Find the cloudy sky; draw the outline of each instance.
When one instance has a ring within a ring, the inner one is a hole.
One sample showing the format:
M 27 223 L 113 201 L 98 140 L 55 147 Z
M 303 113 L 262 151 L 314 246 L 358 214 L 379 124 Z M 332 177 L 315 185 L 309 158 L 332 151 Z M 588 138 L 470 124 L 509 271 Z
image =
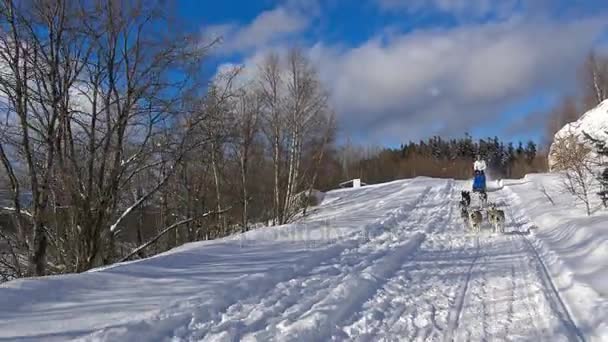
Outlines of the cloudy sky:
M 608 45 L 608 1 L 604 0 L 253 0 L 229 0 L 215 1 L 181 0 L 179 9 L 192 23 L 199 25 L 202 38 L 222 37 L 222 44 L 217 46 L 209 63 L 213 71 L 231 64 L 255 65 L 269 51 L 295 46 L 303 47 L 317 66 L 339 118 L 341 136 L 363 143 L 393 145 L 433 135 L 460 136 L 467 132 L 477 136 L 499 136 L 509 140 L 540 139 L 543 121 L 538 114 L 550 107 L 560 95 L 575 90 L 577 68 L 591 49 L 605 49 Z

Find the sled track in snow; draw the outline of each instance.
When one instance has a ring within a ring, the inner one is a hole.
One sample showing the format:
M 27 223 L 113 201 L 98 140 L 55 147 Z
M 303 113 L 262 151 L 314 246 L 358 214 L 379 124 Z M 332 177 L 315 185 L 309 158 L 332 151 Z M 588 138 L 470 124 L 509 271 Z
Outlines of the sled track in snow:
M 583 334 L 575 322 L 567 306 L 559 293 L 551 275 L 544 261 L 533 244 L 526 235 L 519 236 L 525 243 L 528 249 L 535 258 L 543 283 L 547 289 L 550 289 L 550 294 L 555 310 L 560 313 L 560 318 L 567 329 L 572 335 L 571 337 L 582 342 L 586 340 Z M 530 227 L 534 226 L 531 220 L 522 208 L 516 210 L 512 207 L 514 203 L 521 203 L 519 197 L 510 189 L 506 187 L 507 197 L 512 204 L 508 206 L 513 222 L 516 218 L 523 220 L 516 224 L 520 228 L 528 225 L 528 233 Z
M 344 341 L 552 341 L 585 341 L 584 336 L 573 320 L 554 283 L 542 258 L 530 238 L 520 234 L 488 236 L 487 230 L 479 234 L 468 234 L 458 214 L 458 192 L 453 180 L 429 184 L 423 182 L 416 185 L 416 193 L 410 187 L 414 182 L 394 191 L 375 193 L 371 202 L 358 204 L 358 208 L 385 206 L 384 217 L 367 216 L 369 223 L 356 232 L 312 251 L 297 265 L 283 266 L 259 284 L 246 279 L 239 287 L 253 286 L 250 290 L 226 298 L 217 306 L 206 296 L 185 299 L 176 304 L 180 309 L 175 316 L 170 309 L 158 315 L 159 320 L 148 324 L 164 323 L 170 328 L 173 341 Z M 518 207 L 516 195 L 507 188 L 496 192 L 491 200 L 501 202 L 507 212 L 507 230 L 521 230 L 532 224 L 522 208 Z M 164 336 L 150 336 L 149 339 L 160 339 Z M 140 329 L 147 330 L 144 323 Z
M 444 341 L 454 341 L 454 333 L 458 327 L 462 312 L 469 285 L 471 279 L 472 271 L 479 258 L 480 254 L 480 249 L 479 236 L 476 239 L 476 251 L 475 256 L 467 272 L 467 277 L 457 298 L 457 302 L 456 306 L 454 310 L 449 311 L 448 316 L 448 325 Z
M 366 302 L 361 311 L 342 328 L 348 336 L 347 340 L 366 341 L 441 341 L 445 336 L 449 325 L 454 323 L 458 316 L 467 293 L 467 287 L 477 256 L 471 253 L 478 254 L 479 246 L 475 238 L 463 236 L 461 223 L 456 219 L 457 206 L 456 193 L 452 186 L 442 205 L 421 215 L 431 217 L 426 239 L 413 257 L 405 260 L 401 268 L 375 295 Z M 456 278 L 446 283 L 446 278 Z
M 382 217 L 366 227 L 354 237 L 358 243 L 316 266 L 308 272 L 288 281 L 280 282 L 262 296 L 262 301 L 258 298 L 244 299 L 222 312 L 215 315 L 215 319 L 190 323 L 189 332 L 176 340 L 240 340 L 247 339 L 279 341 L 290 340 L 306 341 L 323 340 L 335 335 L 338 328 L 351 312 L 355 311 L 387 281 L 401 265 L 402 261 L 415 251 L 424 239 L 425 231 L 438 217 L 427 222 L 420 222 L 421 215 L 417 215 L 442 202 L 446 202 L 446 194 L 453 192 L 453 181 L 448 181 L 443 187 L 426 187 L 415 201 L 404 204 L 390 213 L 388 217 Z
M 481 234 L 472 235 L 465 232 L 459 218 L 455 214 L 458 202 L 451 199 L 453 204 L 451 210 L 444 206 L 437 209 L 439 216 L 444 216 L 445 220 L 434 220 L 425 240 L 413 256 L 404 262 L 400 270 L 379 289 L 377 294 L 364 304 L 361 311 L 342 328 L 348 337 L 333 335 L 336 340 L 369 341 L 492 341 L 502 340 L 521 341 L 585 341 L 583 336 L 568 314 L 556 288 L 552 285 L 541 256 L 536 252 L 528 238 L 520 234 L 490 234 L 486 228 Z M 521 223 L 511 220 L 514 214 L 510 213 L 507 218 L 507 231 L 521 228 Z M 498 191 L 495 197 L 506 204 L 505 192 Z
M 561 316 L 563 323 L 572 334 L 573 332 L 574 337 L 580 341 L 584 342 L 585 338 L 584 336 L 573 319 L 569 311 L 567 306 L 561 297 L 549 272 L 544 261 L 543 260 L 536 249 L 527 237 L 521 237 L 535 256 L 543 275 L 541 277 L 546 287 L 551 289 L 551 294 L 553 298 L 553 304 L 557 306 L 557 311 L 561 312 L 562 316 Z
M 343 334 L 337 333 L 332 338 L 340 340 L 346 338 L 345 333 L 353 340 L 352 334 L 358 335 L 363 330 L 372 330 L 371 335 L 374 335 L 373 331 L 384 330 L 390 331 L 399 324 L 400 316 L 411 311 L 406 307 L 397 307 L 388 314 L 380 312 L 380 308 L 385 308 L 388 312 L 391 298 L 385 294 L 387 289 L 398 288 L 403 289 L 403 276 L 402 271 L 404 265 L 400 264 L 397 270 L 382 284 L 376 290 L 353 316 L 344 320 L 344 324 L 341 328 Z M 435 234 L 434 229 L 449 222 L 453 214 L 454 182 L 449 180 L 445 186 L 434 190 L 435 195 L 430 197 L 435 199 L 426 205 L 418 208 L 411 213 L 411 221 L 408 225 L 416 225 L 420 224 L 424 229 L 426 238 L 421 244 L 426 243 L 426 239 L 430 238 L 432 239 Z M 381 314 L 382 316 L 390 316 L 379 325 L 375 326 L 374 324 L 379 322 L 376 317 L 370 317 L 370 311 L 368 307 L 370 304 L 375 307 L 372 311 L 371 315 Z M 418 248 L 415 254 L 410 255 L 407 259 L 401 260 L 401 262 L 413 262 L 420 251 Z M 366 336 L 370 335 L 370 332 L 364 331 L 362 339 L 365 340 Z M 418 331 L 417 334 L 424 334 L 424 332 Z M 363 325 L 361 330 L 357 325 Z M 436 210 L 428 210 L 432 208 Z

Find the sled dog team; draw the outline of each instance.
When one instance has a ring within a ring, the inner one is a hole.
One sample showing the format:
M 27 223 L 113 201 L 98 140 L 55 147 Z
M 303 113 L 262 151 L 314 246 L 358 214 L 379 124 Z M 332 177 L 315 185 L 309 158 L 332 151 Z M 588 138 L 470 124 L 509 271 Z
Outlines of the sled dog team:
M 460 205 L 462 219 L 467 223 L 470 229 L 477 233 L 481 231 L 481 226 L 483 219 L 482 211 L 474 208 L 469 209 L 471 202 L 470 192 L 466 191 L 462 191 Z M 487 203 L 487 219 L 492 226 L 494 234 L 498 231 L 504 234 L 505 218 L 504 210 L 497 209 L 496 204 L 487 202 L 487 194 L 484 193 L 482 197 L 482 207 L 486 207 Z

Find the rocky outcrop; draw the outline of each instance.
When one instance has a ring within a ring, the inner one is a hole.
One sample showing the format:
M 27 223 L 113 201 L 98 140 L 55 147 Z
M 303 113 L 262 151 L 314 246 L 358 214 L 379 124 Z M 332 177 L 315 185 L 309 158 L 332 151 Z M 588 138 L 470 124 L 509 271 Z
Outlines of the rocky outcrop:
M 594 148 L 585 137 L 585 133 L 596 139 L 608 141 L 608 98 L 594 108 L 588 111 L 577 120 L 562 127 L 555 135 L 549 151 L 548 159 L 549 169 L 553 172 L 556 168 L 556 155 L 560 146 L 563 146 L 564 142 L 568 140 L 568 143 L 575 142 L 581 143 L 588 146 L 590 150 Z M 590 155 L 594 153 L 591 150 Z

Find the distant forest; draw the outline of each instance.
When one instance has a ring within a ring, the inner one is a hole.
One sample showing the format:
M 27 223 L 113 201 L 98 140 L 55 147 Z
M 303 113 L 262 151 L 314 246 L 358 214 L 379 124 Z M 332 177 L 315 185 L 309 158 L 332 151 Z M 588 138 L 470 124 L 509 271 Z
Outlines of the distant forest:
M 397 179 L 421 176 L 463 179 L 472 178 L 472 167 L 476 154 L 479 153 L 488 165 L 490 177 L 499 178 L 519 178 L 530 172 L 546 172 L 546 156 L 533 141 L 515 143 L 502 141 L 497 137 L 474 140 L 469 134 L 459 139 L 447 139 L 437 136 L 416 142 L 411 141 L 396 148 L 383 148 L 373 151 L 366 151 L 349 146 L 345 147 L 339 152 L 340 158 L 333 160 L 333 169 L 324 170 L 328 173 L 323 179 L 332 179 L 331 183 L 321 187 L 333 188 L 341 180 L 360 178 L 367 183 L 378 183 Z M 333 177 L 329 174 L 335 173 Z

